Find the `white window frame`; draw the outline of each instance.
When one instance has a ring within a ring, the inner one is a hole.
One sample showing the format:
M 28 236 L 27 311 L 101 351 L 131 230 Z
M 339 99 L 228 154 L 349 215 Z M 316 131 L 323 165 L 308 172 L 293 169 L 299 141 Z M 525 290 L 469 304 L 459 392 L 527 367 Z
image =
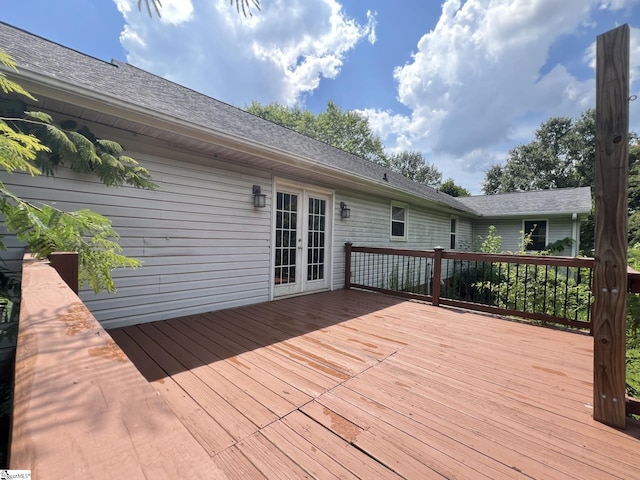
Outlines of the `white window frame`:
M 407 204 L 402 203 L 398 202 L 391 202 L 390 209 L 390 230 L 389 232 L 391 241 L 402 241 L 406 242 L 408 237 L 408 208 Z M 393 208 L 402 208 L 404 211 L 404 218 L 402 222 L 404 226 L 404 236 L 393 236 L 393 226 L 394 222 L 399 223 L 399 220 L 394 220 L 393 215 Z
M 522 231 L 523 236 L 528 234 L 530 232 L 526 231 L 525 224 L 528 222 L 539 222 L 537 223 L 544 222 L 545 224 L 545 237 L 544 246 L 539 250 L 531 248 L 524 246 L 525 251 L 532 251 L 534 252 L 544 250 L 544 247 L 549 244 L 549 220 L 544 218 L 534 218 L 532 219 L 523 219 L 522 224 Z
M 450 235 L 449 248 L 455 251 L 458 247 L 457 237 L 459 222 L 459 218 L 456 216 L 450 216 Z M 455 224 L 455 228 L 452 228 L 454 225 L 453 221 Z M 450 245 L 453 243 L 453 246 Z

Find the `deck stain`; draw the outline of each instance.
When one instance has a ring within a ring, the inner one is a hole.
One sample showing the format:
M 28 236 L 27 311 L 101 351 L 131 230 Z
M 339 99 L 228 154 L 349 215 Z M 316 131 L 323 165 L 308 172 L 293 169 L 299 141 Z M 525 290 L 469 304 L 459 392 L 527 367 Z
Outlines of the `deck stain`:
M 310 367 L 321 372 L 325 373 L 330 376 L 335 377 L 341 380 L 349 380 L 350 376 L 342 372 L 335 370 L 320 363 L 311 360 L 302 356 L 303 355 L 298 355 L 286 349 L 276 345 L 274 345 L 273 348 L 282 352 L 291 358 L 305 363 Z
M 359 427 L 348 420 L 327 408 L 323 407 L 323 414 L 330 417 L 331 421 L 331 429 L 337 434 L 349 442 L 354 443 L 360 431 Z
M 545 372 L 561 376 L 567 377 L 567 376 L 564 372 L 548 368 L 537 366 L 534 365 L 533 368 L 541 370 Z
M 362 341 L 355 339 L 348 338 L 347 341 L 360 344 L 373 349 L 378 349 L 379 347 L 377 345 Z
M 248 370 L 251 370 L 251 368 L 247 365 L 242 362 L 236 357 L 230 357 L 228 360 L 236 365 L 244 368 Z
M 66 313 L 57 314 L 57 319 L 63 321 L 65 324 L 67 335 L 72 336 L 91 328 L 91 314 L 84 304 L 80 302 L 74 302 L 70 307 Z
M 113 340 L 109 339 L 104 346 L 98 347 L 88 348 L 88 354 L 93 357 L 105 358 L 111 360 L 122 362 L 128 360 L 125 354 Z

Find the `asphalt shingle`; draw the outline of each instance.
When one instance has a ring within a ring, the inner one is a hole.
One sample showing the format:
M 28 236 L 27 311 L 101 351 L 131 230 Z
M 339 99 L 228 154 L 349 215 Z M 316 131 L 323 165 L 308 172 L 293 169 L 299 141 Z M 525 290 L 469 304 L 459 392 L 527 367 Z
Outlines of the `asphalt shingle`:
M 460 201 L 483 216 L 492 217 L 519 216 L 547 214 L 570 214 L 575 213 L 582 214 L 590 212 L 592 207 L 591 200 L 591 187 L 580 187 L 578 188 L 571 188 L 531 191 L 459 198 Z

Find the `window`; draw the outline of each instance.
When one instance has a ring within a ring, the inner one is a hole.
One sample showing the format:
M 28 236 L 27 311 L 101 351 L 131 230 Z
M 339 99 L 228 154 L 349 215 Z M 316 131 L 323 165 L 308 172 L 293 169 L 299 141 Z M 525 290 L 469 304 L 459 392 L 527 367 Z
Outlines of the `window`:
M 407 236 L 407 227 L 406 223 L 407 215 L 407 211 L 406 206 L 391 204 L 391 240 L 406 240 Z
M 525 245 L 525 251 L 539 251 L 544 250 L 547 243 L 547 220 L 524 220 L 524 235 L 530 235 L 531 242 Z
M 456 249 L 456 241 L 457 223 L 457 219 L 452 217 L 450 220 L 450 249 Z

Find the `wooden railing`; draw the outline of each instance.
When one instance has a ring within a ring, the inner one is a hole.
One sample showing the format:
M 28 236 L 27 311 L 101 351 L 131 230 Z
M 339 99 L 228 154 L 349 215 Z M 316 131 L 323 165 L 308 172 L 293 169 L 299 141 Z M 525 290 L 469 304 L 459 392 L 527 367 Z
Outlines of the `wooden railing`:
M 431 302 L 435 305 L 448 305 L 497 314 L 513 316 L 590 330 L 591 323 L 592 283 L 593 259 L 545 256 L 493 254 L 448 251 L 438 248 L 434 250 L 406 250 L 382 248 L 360 247 L 346 244 L 345 286 L 382 292 Z
M 130 478 L 220 478 L 222 474 L 210 456 L 194 438 L 88 310 L 72 289 L 77 287 L 77 277 L 69 276 L 70 287 L 48 263 L 26 258 L 23 266 L 21 307 L 16 355 L 14 401 L 9 468 L 16 470 L 30 470 L 34 478 L 81 478 L 85 479 Z M 68 264 L 73 255 L 62 255 L 55 263 L 63 274 L 77 272 L 77 266 Z
M 353 246 L 349 242 L 345 246 L 345 288 L 357 288 L 431 302 L 436 306 L 443 304 L 472 310 L 536 320 L 546 323 L 555 323 L 592 331 L 591 313 L 594 259 L 547 256 L 492 254 L 446 251 L 441 248 L 430 250 L 409 250 Z M 629 293 L 640 293 L 640 273 L 630 268 L 627 273 Z M 640 415 L 640 400 L 627 397 L 625 402 L 626 414 Z

